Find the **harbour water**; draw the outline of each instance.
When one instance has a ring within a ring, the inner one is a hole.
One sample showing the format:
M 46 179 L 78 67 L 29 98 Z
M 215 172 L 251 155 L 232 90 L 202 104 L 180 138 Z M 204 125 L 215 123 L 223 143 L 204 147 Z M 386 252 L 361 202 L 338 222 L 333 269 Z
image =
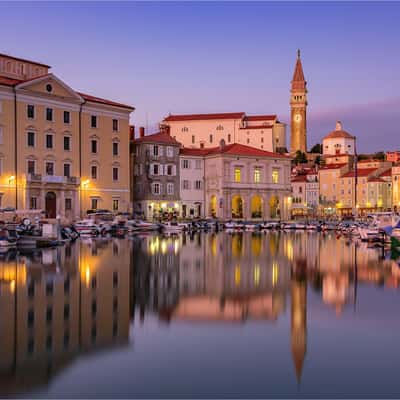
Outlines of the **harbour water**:
M 202 397 L 400 397 L 400 353 L 398 349 L 400 326 L 400 267 L 389 253 L 328 234 L 301 232 L 233 233 L 186 233 L 178 236 L 146 235 L 123 239 L 81 239 L 68 247 L 21 253 L 10 252 L 0 255 L 0 396 L 5 397 L 51 398 Z

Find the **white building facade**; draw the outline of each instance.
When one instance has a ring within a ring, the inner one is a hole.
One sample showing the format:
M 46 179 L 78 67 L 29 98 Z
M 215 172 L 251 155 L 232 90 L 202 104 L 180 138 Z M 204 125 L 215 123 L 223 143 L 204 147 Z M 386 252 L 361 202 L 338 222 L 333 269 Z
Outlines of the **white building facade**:
M 201 218 L 205 216 L 204 185 L 204 156 L 205 152 L 200 150 L 185 148 L 180 149 L 180 187 L 181 209 L 180 215 L 184 218 Z
M 335 130 L 326 135 L 323 140 L 323 155 L 326 156 L 355 155 L 355 137 L 349 133 L 343 130 L 341 121 L 337 121 Z

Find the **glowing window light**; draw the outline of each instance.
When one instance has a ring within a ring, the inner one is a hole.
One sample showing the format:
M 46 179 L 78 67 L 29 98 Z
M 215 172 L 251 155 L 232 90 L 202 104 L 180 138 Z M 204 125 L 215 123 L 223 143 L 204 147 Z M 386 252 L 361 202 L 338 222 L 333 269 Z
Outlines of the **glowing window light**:
M 234 275 L 235 285 L 238 286 L 240 285 L 241 279 L 241 273 L 240 266 L 236 266 L 235 269 Z

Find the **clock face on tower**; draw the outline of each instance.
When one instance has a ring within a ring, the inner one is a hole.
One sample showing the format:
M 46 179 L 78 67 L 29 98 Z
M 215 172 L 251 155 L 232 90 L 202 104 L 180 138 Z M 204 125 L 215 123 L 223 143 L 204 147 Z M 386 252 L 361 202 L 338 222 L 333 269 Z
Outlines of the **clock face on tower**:
M 298 123 L 301 122 L 302 118 L 301 114 L 298 114 L 298 113 L 294 115 L 294 121 Z

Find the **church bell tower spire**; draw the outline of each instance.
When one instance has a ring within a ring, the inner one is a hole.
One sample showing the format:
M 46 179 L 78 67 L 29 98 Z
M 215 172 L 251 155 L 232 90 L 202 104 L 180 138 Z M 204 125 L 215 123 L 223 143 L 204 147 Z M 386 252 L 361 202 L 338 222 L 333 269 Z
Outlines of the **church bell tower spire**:
M 307 125 L 306 120 L 307 98 L 307 91 L 306 87 L 307 83 L 305 79 L 300 54 L 300 48 L 297 51 L 297 58 L 291 86 L 291 98 L 290 102 L 291 110 L 291 131 L 290 152 L 294 155 L 299 149 L 302 153 L 307 151 Z

